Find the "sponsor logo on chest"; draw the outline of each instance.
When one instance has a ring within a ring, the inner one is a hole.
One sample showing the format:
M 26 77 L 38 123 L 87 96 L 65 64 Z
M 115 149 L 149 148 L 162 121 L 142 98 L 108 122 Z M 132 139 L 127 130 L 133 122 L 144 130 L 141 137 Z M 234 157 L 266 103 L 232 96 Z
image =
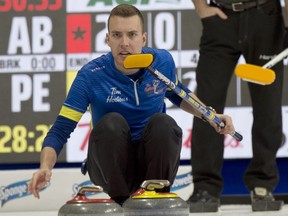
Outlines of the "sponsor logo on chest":
M 113 103 L 124 102 L 128 101 L 128 97 L 124 97 L 121 92 L 121 91 L 116 88 L 118 87 L 112 87 L 110 88 L 111 92 L 110 95 L 107 97 L 106 102 L 109 103 Z

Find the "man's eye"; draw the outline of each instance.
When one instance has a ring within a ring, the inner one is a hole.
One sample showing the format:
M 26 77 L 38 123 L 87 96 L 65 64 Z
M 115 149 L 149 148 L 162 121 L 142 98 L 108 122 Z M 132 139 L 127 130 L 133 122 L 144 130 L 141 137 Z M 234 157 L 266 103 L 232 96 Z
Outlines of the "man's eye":
M 138 35 L 135 33 L 129 33 L 129 37 L 134 37 Z
M 113 37 L 118 38 L 121 36 L 119 33 L 115 33 L 114 32 Z

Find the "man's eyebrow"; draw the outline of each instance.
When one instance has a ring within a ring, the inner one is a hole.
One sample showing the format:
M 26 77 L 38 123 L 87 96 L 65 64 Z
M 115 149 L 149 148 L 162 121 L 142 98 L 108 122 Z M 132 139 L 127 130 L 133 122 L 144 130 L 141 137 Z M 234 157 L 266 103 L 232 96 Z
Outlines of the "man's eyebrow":
M 124 32 L 116 30 L 112 30 L 111 33 L 124 33 Z M 132 31 L 128 31 L 128 33 L 136 33 L 140 31 L 137 30 L 130 30 Z

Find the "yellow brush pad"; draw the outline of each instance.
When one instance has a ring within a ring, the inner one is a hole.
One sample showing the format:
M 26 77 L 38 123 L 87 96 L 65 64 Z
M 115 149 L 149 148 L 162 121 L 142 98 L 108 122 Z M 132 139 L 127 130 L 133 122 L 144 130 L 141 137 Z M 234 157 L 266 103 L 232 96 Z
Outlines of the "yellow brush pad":
M 124 67 L 128 69 L 137 68 L 146 68 L 150 66 L 152 64 L 153 60 L 153 55 L 151 54 L 135 54 L 127 56 L 124 62 Z
M 252 82 L 263 85 L 268 85 L 274 82 L 275 78 L 275 73 L 273 70 L 250 64 L 239 64 L 235 69 L 235 75 L 240 78 L 247 81 Z

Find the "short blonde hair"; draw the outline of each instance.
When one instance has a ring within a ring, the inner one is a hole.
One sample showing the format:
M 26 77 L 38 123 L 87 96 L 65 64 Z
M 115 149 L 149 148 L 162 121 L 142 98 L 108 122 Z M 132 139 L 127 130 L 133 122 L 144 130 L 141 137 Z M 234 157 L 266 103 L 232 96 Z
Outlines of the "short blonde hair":
M 114 7 L 110 13 L 108 20 L 108 30 L 109 32 L 110 18 L 114 16 L 125 17 L 129 17 L 137 15 L 140 18 L 142 31 L 144 30 L 144 19 L 142 14 L 135 6 L 128 4 L 119 4 L 118 6 Z

